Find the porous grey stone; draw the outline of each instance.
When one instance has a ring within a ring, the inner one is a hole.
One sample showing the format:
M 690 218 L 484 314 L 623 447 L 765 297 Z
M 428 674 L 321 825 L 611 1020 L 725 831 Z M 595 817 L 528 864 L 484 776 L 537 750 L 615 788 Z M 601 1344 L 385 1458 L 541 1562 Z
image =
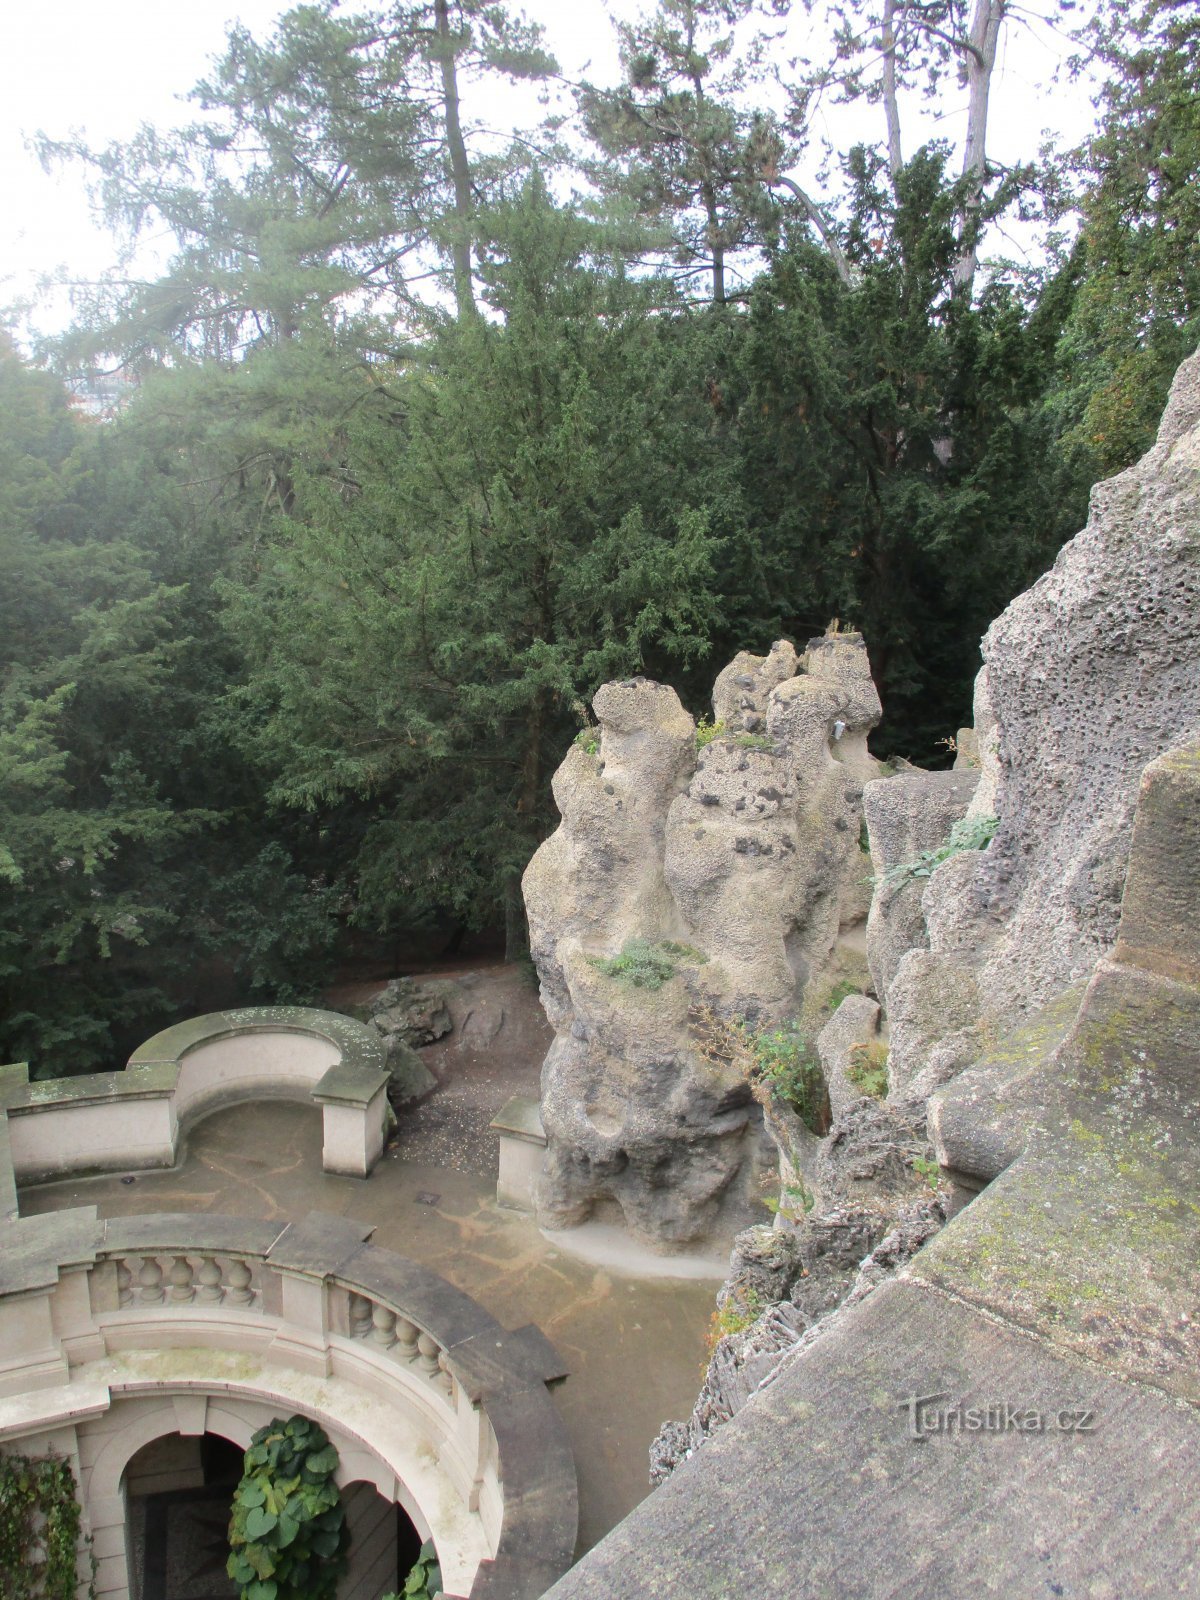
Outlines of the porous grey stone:
M 689 1244 L 709 1233 L 757 1143 L 749 1087 L 738 1063 L 697 1036 L 697 1016 L 771 1024 L 797 1014 L 810 980 L 828 961 L 852 897 L 846 887 L 864 872 L 859 842 L 862 784 L 879 770 L 866 751 L 866 735 L 881 715 L 862 640 L 857 634 L 833 634 L 810 644 L 802 659 L 783 641 L 762 658 L 743 653 L 717 678 L 713 713 L 726 729 L 697 751 L 694 724 L 671 689 L 640 678 L 604 685 L 594 698 L 599 748 L 573 747 L 554 777 L 554 793 L 563 821 L 533 857 L 523 880 L 531 943 L 546 1012 L 557 1036 L 543 1064 L 541 1106 L 548 1150 L 536 1202 L 542 1226 L 573 1226 L 613 1201 L 633 1234 L 665 1250 Z M 676 972 L 658 987 L 637 984 L 602 967 L 636 939 L 661 948 Z
M 995 717 L 995 735 L 981 734 L 981 759 L 994 738 L 997 770 L 994 810 L 1001 822 L 996 838 L 976 864 L 976 895 L 985 917 L 1004 919 L 1003 936 L 992 943 L 979 980 L 987 1014 L 1004 1019 L 1029 1010 L 1083 978 L 1115 939 L 1140 777 L 1149 760 L 1200 731 L 1200 354 L 1179 369 L 1154 448 L 1133 468 L 1095 487 L 1087 527 L 1064 547 L 1050 572 L 1014 601 L 988 631 L 983 642 L 986 715 Z
M 904 773 L 867 784 L 864 790 L 863 803 L 876 886 L 867 922 L 867 957 L 877 998 L 886 1003 L 887 990 L 906 951 L 928 944 L 921 901 L 928 878 L 888 878 L 895 870 L 944 844 L 954 824 L 965 814 L 980 779 L 979 769 L 957 769 L 949 771 Z
M 1012 603 L 990 628 L 982 643 L 985 665 L 976 683 L 975 713 L 980 775 L 967 817 L 996 815 L 1000 825 L 988 849 L 956 856 L 934 872 L 921 895 L 920 927 L 908 904 L 904 935 L 929 958 L 902 957 L 886 984 L 893 1080 L 914 1101 L 949 1081 L 980 1054 L 980 1032 L 1011 1024 L 1082 980 L 1115 940 L 1140 778 L 1147 761 L 1200 732 L 1200 367 L 1199 354 L 1180 367 L 1154 448 L 1133 468 L 1094 488 L 1088 524 L 1060 553 L 1052 570 Z M 884 944 L 878 930 L 888 922 L 877 891 L 872 917 L 880 971 L 895 961 L 900 917 L 890 919 L 897 940 Z
M 816 1043 L 829 1098 L 831 1114 L 835 1120 L 853 1103 L 863 1098 L 863 1089 L 852 1080 L 851 1071 L 855 1064 L 855 1055 L 861 1046 L 879 1045 L 878 1034 L 880 1011 L 879 1004 L 865 995 L 849 995 L 841 1003 L 834 1015 L 818 1035 Z

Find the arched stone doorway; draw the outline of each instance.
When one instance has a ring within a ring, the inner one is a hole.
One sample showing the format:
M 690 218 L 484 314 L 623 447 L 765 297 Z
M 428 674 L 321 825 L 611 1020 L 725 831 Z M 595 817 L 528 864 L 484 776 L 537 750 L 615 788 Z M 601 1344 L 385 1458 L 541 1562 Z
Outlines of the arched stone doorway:
M 130 1600 L 237 1600 L 238 1586 L 225 1574 L 231 1501 L 243 1469 L 243 1446 L 213 1431 L 198 1434 L 160 1433 L 136 1449 L 127 1462 L 121 1479 L 125 1508 Z M 406 1577 L 417 1559 L 424 1538 L 402 1506 L 384 1497 L 372 1481 L 357 1479 L 343 1484 L 342 1494 L 350 1537 L 347 1573 L 339 1589 L 340 1600 L 374 1600 L 391 1591 L 402 1592 Z
M 219 1434 L 207 1432 L 197 1435 L 163 1434 L 142 1446 L 130 1458 L 123 1476 L 126 1505 L 131 1600 L 237 1600 L 238 1587 L 224 1572 L 229 1550 L 227 1538 L 231 1499 L 242 1472 L 242 1450 Z
M 392 1592 L 403 1593 L 404 1582 L 416 1561 L 422 1544 L 421 1535 L 401 1505 L 391 1502 L 379 1493 L 374 1483 L 359 1480 L 345 1486 L 342 1491 L 350 1537 L 348 1572 L 339 1590 L 340 1600 L 379 1600 L 380 1596 Z

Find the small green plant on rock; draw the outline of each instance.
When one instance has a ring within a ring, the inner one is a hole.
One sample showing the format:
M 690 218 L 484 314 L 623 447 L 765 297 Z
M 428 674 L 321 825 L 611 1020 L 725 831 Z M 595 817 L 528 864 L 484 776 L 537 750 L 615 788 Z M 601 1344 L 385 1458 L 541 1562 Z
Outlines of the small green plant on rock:
M 775 752 L 777 742 L 769 736 L 750 733 L 741 733 L 735 736 L 734 743 L 742 748 Z
M 599 752 L 599 729 L 593 726 L 583 727 L 576 735 L 574 743 L 589 756 L 596 757 Z
M 402 1591 L 398 1594 L 394 1592 L 384 1596 L 382 1600 L 431 1600 L 441 1590 L 441 1572 L 435 1548 L 430 1540 L 422 1545 L 417 1561 L 409 1572 Z
M 704 964 L 708 957 L 692 946 L 672 941 L 651 942 L 640 938 L 628 940 L 618 955 L 610 958 L 590 958 L 594 967 L 606 976 L 638 988 L 657 990 L 676 975 L 679 964 Z
M 812 1210 L 815 1203 L 815 1197 L 802 1182 L 797 1181 L 783 1184 L 779 1198 L 772 1196 L 763 1196 L 761 1202 L 771 1213 L 782 1215 L 786 1221 L 795 1222 Z
M 81 1523 L 81 1511 L 70 1462 L 58 1456 L 34 1457 L 3 1453 L 0 1457 L 0 1574 L 4 1579 L 4 1600 L 75 1600 L 78 1592 L 77 1557 Z M 86 1593 L 95 1596 L 94 1584 L 89 1584 Z
M 792 1109 L 812 1132 L 824 1136 L 831 1122 L 827 1088 L 820 1063 L 798 1024 L 792 1020 L 772 1029 L 754 1030 L 744 1019 L 723 1017 L 709 1004 L 697 1003 L 689 1009 L 689 1028 L 696 1052 L 721 1073 L 733 1067 L 746 1078 L 757 1101 L 768 1108 L 777 1100 Z
M 936 849 L 923 852 L 912 860 L 895 865 L 884 874 L 881 881 L 885 887 L 899 888 L 911 881 L 929 877 L 944 862 L 961 853 L 986 849 L 995 835 L 998 825 L 998 818 L 994 816 L 979 816 L 972 818 L 962 818 L 954 824 L 945 842 Z
M 890 1088 L 887 1069 L 888 1051 L 887 1046 L 879 1040 L 854 1044 L 850 1049 L 847 1075 L 853 1085 L 865 1095 L 878 1099 L 885 1098 Z
M 747 1033 L 752 1058 L 751 1083 L 757 1081 L 776 1095 L 796 1113 L 812 1133 L 823 1135 L 828 1129 L 831 1121 L 827 1089 L 819 1060 L 805 1037 L 793 1021 L 772 1029 Z
M 832 987 L 824 1001 L 822 1007 L 823 1013 L 831 1015 L 837 1011 L 843 1000 L 852 995 L 859 995 L 864 992 L 861 984 L 849 979 L 841 981 Z
M 933 1193 L 937 1192 L 940 1176 L 940 1168 L 937 1161 L 923 1157 L 913 1157 L 910 1163 L 913 1171 L 928 1187 Z
M 706 1339 L 707 1357 L 711 1358 L 718 1345 L 723 1339 L 745 1331 L 756 1321 L 762 1309 L 758 1295 L 752 1290 L 740 1290 L 712 1313 Z
M 226 1571 L 241 1588 L 241 1600 L 335 1600 L 339 1580 L 346 1568 L 345 1550 L 348 1540 L 344 1508 L 333 1476 L 338 1464 L 338 1453 L 320 1426 L 297 1414 L 286 1421 L 276 1418 L 254 1434 L 244 1458 L 244 1473 L 234 1496 L 229 1532 L 231 1551 Z
M 723 736 L 726 730 L 726 726 L 723 720 L 715 721 L 701 716 L 696 725 L 695 738 L 697 750 L 703 749 L 715 739 Z

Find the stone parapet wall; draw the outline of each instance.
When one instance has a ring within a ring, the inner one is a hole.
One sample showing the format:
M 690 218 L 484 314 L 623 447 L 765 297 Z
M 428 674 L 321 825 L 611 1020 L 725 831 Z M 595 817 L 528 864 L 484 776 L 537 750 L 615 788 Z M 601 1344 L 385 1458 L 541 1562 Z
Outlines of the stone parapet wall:
M 238 1101 L 273 1096 L 309 1099 L 323 1108 L 323 1167 L 328 1172 L 365 1178 L 382 1152 L 388 1114 L 385 1051 L 377 1035 L 352 1019 L 331 1012 L 297 1007 L 243 1008 L 192 1019 L 163 1031 L 133 1052 L 126 1070 L 28 1083 L 21 1069 L 8 1068 L 0 1082 L 0 1119 L 6 1123 L 0 1149 L 1 1182 L 30 1183 L 80 1173 L 173 1166 L 186 1125 L 218 1108 Z
M 74 1463 L 97 1564 L 96 1595 L 127 1600 L 129 1579 L 121 1474 L 136 1449 L 163 1433 L 217 1431 L 244 1447 L 254 1429 L 273 1416 L 301 1412 L 320 1422 L 340 1451 L 339 1481 L 369 1481 L 388 1499 L 402 1503 L 422 1535 L 436 1542 L 447 1594 L 531 1600 L 569 1565 L 576 1537 L 577 1495 L 569 1445 L 545 1384 L 565 1374 L 552 1347 L 534 1327 L 508 1332 L 465 1295 L 428 1270 L 366 1243 L 369 1227 L 316 1213 L 287 1227 L 215 1216 L 151 1215 L 101 1221 L 87 1208 L 4 1225 L 0 1275 L 0 1449 L 56 1448 Z

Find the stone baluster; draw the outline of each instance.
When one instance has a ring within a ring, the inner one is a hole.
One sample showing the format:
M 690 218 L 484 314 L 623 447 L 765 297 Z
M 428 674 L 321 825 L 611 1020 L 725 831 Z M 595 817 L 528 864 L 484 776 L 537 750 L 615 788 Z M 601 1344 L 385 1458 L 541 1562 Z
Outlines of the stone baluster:
M 439 1349 L 437 1357 L 437 1364 L 440 1376 L 438 1382 L 452 1402 L 454 1398 L 454 1378 L 450 1368 L 447 1353 L 444 1349 Z
M 427 1333 L 421 1332 L 417 1340 L 418 1366 L 423 1375 L 432 1380 L 438 1370 L 438 1361 L 439 1347 L 436 1341 Z
M 133 1297 L 132 1285 L 133 1277 L 127 1258 L 117 1258 L 115 1265 L 118 1303 L 119 1307 L 125 1307 L 132 1303 Z
M 187 1256 L 180 1254 L 175 1256 L 168 1275 L 169 1283 L 167 1297 L 172 1304 L 184 1304 L 191 1303 L 195 1296 L 194 1283 L 194 1270 Z
M 364 1339 L 372 1332 L 372 1315 L 371 1302 L 364 1296 L 352 1291 L 349 1295 L 349 1328 L 351 1338 Z
M 252 1287 L 252 1273 L 247 1263 L 238 1257 L 231 1260 L 227 1276 L 228 1286 L 226 1293 L 226 1300 L 233 1304 L 247 1306 L 253 1302 L 254 1294 Z
M 140 1303 L 148 1305 L 162 1304 L 164 1296 L 162 1283 L 163 1275 L 161 1266 L 156 1257 L 148 1255 L 143 1257 L 143 1263 L 138 1274 L 139 1289 L 138 1298 Z
M 416 1358 L 419 1330 L 415 1324 L 404 1318 L 397 1318 L 396 1333 L 399 1358 L 411 1363 Z
M 372 1326 L 370 1336 L 372 1342 L 384 1349 L 390 1348 L 395 1341 L 396 1314 L 384 1305 L 376 1303 L 372 1306 L 371 1317 Z
M 214 1255 L 205 1255 L 197 1274 L 198 1287 L 196 1291 L 196 1302 L 207 1304 L 217 1304 L 222 1301 L 224 1293 L 222 1282 L 222 1270 Z

